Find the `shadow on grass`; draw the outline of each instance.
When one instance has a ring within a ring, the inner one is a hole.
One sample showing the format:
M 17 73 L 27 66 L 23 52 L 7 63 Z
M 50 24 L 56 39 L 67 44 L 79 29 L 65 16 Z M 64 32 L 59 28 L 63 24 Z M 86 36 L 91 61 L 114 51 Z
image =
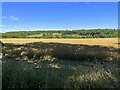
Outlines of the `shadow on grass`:
M 80 45 L 81 44 L 76 45 L 66 44 L 56 43 L 52 43 L 34 42 L 36 43 L 31 43 L 24 45 L 4 44 L 3 47 L 3 60 L 2 58 L 3 66 L 3 88 L 120 88 L 119 85 L 119 76 L 120 74 L 118 73 L 119 67 L 119 61 L 117 55 L 118 57 L 118 49 L 111 48 L 107 47 L 96 46 Z
M 73 60 L 84 61 L 102 61 L 100 62 L 105 61 L 118 61 L 118 54 L 120 49 L 113 48 L 107 47 L 97 46 L 93 46 L 78 44 L 73 45 L 69 44 L 54 43 L 50 43 L 34 42 L 36 43 L 31 43 L 24 45 L 20 45 L 8 44 L 4 45 L 3 50 L 3 56 L 6 58 L 10 56 L 10 58 L 15 58 L 16 60 L 16 58 L 24 56 L 24 57 L 27 56 L 27 58 L 32 59 L 40 59 L 45 58 L 44 56 L 48 57 L 49 59 L 50 57 L 50 56 L 57 59 Z M 5 56 L 6 52 L 8 55 Z

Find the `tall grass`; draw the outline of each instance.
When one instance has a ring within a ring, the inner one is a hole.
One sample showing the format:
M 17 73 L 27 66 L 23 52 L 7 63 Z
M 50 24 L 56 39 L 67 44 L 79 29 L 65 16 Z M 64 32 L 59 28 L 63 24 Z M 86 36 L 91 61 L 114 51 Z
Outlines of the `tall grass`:
M 120 88 L 119 83 L 119 61 L 117 56 L 119 52 L 118 53 L 118 49 L 117 49 L 106 47 L 97 46 L 79 45 L 61 44 L 59 43 L 29 43 L 31 44 L 21 45 L 5 44 L 3 47 L 3 56 L 2 63 L 3 71 L 2 69 L 3 75 L 3 88 L 9 89 L 10 88 L 89 88 Z

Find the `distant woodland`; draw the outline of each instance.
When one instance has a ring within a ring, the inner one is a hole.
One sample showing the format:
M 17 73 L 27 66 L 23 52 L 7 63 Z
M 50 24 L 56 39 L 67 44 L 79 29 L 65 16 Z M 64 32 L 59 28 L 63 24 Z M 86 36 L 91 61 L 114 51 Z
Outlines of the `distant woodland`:
M 83 30 L 61 30 L 57 31 L 59 30 L 44 31 L 40 30 L 34 31 L 22 31 L 10 32 L 2 33 L 2 37 L 5 38 L 46 38 L 44 39 L 51 38 L 113 38 L 118 37 L 118 30 L 116 29 L 99 29 L 87 30 L 81 29 Z

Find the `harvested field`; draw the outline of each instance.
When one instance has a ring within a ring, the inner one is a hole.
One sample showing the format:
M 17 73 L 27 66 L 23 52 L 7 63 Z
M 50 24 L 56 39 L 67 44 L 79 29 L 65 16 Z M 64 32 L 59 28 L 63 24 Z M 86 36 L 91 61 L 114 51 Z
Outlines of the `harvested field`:
M 51 43 L 49 42 L 58 43 L 73 44 L 78 44 L 93 45 L 97 45 L 111 47 L 118 48 L 118 38 L 96 38 L 82 39 L 36 39 L 22 38 L 3 38 L 0 40 L 4 43 L 8 43 L 19 44 L 23 44 L 35 42 L 38 42 Z

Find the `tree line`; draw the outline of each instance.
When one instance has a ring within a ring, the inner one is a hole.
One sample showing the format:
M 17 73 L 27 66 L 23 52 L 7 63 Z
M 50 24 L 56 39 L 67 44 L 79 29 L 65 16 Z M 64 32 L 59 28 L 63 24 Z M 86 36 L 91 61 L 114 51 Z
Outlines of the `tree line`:
M 58 30 L 44 31 L 39 30 L 35 31 L 22 31 L 10 32 L 2 33 L 2 38 L 113 38 L 118 37 L 118 30 L 116 29 L 96 29 L 86 30 L 82 29 L 84 30 L 62 30 L 56 31 Z

